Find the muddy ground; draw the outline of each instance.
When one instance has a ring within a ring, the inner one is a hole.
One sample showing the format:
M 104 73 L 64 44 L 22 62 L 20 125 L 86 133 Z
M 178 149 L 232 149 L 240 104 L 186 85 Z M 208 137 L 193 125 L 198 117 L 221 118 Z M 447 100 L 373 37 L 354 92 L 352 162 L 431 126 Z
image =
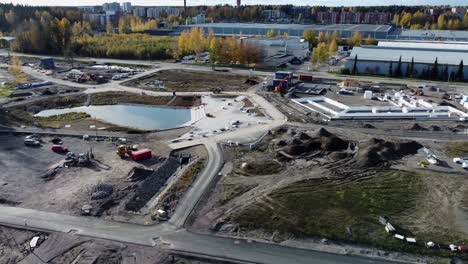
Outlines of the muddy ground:
M 222 91 L 243 91 L 249 88 L 254 84 L 260 81 L 257 77 L 251 77 L 250 79 L 254 81 L 253 83 L 248 83 L 249 76 L 236 74 L 204 71 L 178 70 L 163 70 L 152 75 L 141 79 L 128 81 L 123 85 L 145 89 L 153 90 L 162 87 L 169 91 L 190 92 L 201 92 L 212 91 L 219 88 Z
M 282 243 L 313 238 L 327 238 L 333 241 L 363 244 L 387 250 L 467 258 L 464 254 L 452 254 L 445 248 L 450 242 L 458 245 L 468 242 L 468 227 L 465 223 L 468 217 L 465 211 L 467 196 L 468 173 L 452 162 L 447 150 L 447 143 L 403 141 L 389 138 L 377 139 L 357 133 L 338 133 L 333 129 L 328 130 L 303 131 L 299 129 L 283 128 L 276 131 L 274 135 L 267 136 L 255 151 L 240 148 L 229 148 L 225 149 L 227 162 L 222 177 L 204 201 L 191 228 L 198 231 L 228 235 L 251 237 Z M 403 236 L 417 237 L 418 245 L 412 246 L 397 240 L 387 233 L 379 222 L 379 216 L 388 216 Z M 422 147 L 429 147 L 444 162 L 439 166 L 418 167 L 418 163 L 425 160 L 426 155 Z M 425 249 L 423 242 L 432 241 L 441 245 L 443 250 Z
M 136 198 L 142 204 L 136 209 L 141 209 L 150 198 L 158 193 L 165 182 L 161 182 L 158 189 L 146 190 L 149 185 L 145 184 L 148 174 L 141 178 L 129 178 L 129 173 L 135 168 L 140 168 L 156 174 L 156 178 L 160 179 L 163 173 L 169 173 L 168 177 L 180 166 L 176 158 L 172 158 L 175 170 L 163 171 L 159 169 L 168 161 L 171 150 L 167 145 L 168 140 L 175 138 L 186 132 L 179 130 L 162 132 L 139 137 L 137 141 L 130 138 L 126 144 L 137 145 L 139 149 L 148 148 L 153 150 L 153 158 L 140 162 L 133 161 L 128 157 L 122 159 L 115 154 L 119 143 L 104 141 L 99 142 L 83 140 L 79 138 L 63 137 L 64 145 L 76 154 L 88 151 L 91 146 L 94 159 L 89 166 L 65 167 L 57 169 L 55 175 L 49 173 L 63 162 L 65 155 L 52 152 L 51 148 L 50 137 L 42 137 L 43 144 L 39 147 L 28 147 L 23 144 L 23 136 L 0 135 L 0 168 L 3 172 L 0 176 L 0 202 L 3 204 L 73 215 L 80 215 L 83 206 L 88 204 L 93 207 L 91 215 L 110 219 L 142 223 L 144 216 L 137 216 L 129 213 L 128 203 Z M 138 197 L 144 191 L 149 198 L 144 201 Z

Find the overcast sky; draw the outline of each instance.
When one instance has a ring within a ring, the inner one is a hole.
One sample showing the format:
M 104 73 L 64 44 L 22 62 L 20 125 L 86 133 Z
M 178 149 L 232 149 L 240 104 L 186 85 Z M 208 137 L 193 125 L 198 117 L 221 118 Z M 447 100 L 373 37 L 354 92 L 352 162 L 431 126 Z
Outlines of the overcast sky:
M 242 0 L 242 4 L 250 5 L 255 4 L 283 4 L 306 5 L 348 6 L 390 5 L 468 5 L 468 0 L 316 0 L 312 1 L 308 0 Z M 130 2 L 134 5 L 169 5 L 174 6 L 183 5 L 183 0 L 136 0 L 132 1 L 118 0 L 82 0 L 78 1 L 74 0 L 58 0 L 54 1 L 46 0 L 0 0 L 1 3 L 27 4 L 30 5 L 53 5 L 70 6 L 99 5 L 106 2 Z M 234 5 L 237 0 L 187 0 L 188 5 L 205 5 L 228 4 Z

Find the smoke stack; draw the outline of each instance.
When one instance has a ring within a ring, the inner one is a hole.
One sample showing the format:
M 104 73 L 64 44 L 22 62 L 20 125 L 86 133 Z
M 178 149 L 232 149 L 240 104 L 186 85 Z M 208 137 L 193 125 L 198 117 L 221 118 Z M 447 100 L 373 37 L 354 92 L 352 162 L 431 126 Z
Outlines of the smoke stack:
M 188 21 L 187 16 L 188 18 L 187 13 L 187 7 L 186 0 L 184 0 L 184 18 L 186 26 L 188 23 Z

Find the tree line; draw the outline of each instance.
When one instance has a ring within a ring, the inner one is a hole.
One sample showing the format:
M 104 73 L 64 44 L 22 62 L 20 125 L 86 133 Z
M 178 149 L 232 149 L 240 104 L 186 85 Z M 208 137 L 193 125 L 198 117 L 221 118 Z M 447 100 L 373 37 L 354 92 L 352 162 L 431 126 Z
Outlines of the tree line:
M 309 43 L 310 47 L 312 50 L 311 58 L 310 60 L 312 64 L 319 64 L 328 62 L 330 56 L 334 56 L 337 55 L 339 45 L 345 45 L 353 47 L 355 46 L 359 46 L 363 44 L 370 45 L 377 45 L 377 40 L 369 35 L 364 41 L 360 32 L 355 32 L 352 37 L 347 40 L 342 39 L 338 31 L 336 31 L 331 34 L 327 32 L 328 33 L 319 32 L 318 37 L 313 30 L 304 30 L 302 38 Z
M 438 15 L 437 18 L 429 16 L 419 10 L 413 13 L 404 11 L 400 14 L 395 14 L 392 22 L 395 26 L 408 29 L 445 30 L 468 30 L 468 13 L 464 14 L 463 18 L 459 18 L 459 17 L 453 14 L 448 12 L 443 14 Z
M 217 62 L 222 63 L 250 64 L 259 62 L 262 53 L 260 49 L 253 43 L 234 36 L 223 38 L 219 38 L 214 36 L 213 32 L 209 32 L 207 37 L 203 28 L 194 27 L 189 31 L 183 31 L 178 39 L 178 44 L 176 52 L 176 57 L 182 57 L 186 55 L 194 54 L 199 59 L 202 52 L 207 51 L 210 53 L 210 61 L 213 63 Z

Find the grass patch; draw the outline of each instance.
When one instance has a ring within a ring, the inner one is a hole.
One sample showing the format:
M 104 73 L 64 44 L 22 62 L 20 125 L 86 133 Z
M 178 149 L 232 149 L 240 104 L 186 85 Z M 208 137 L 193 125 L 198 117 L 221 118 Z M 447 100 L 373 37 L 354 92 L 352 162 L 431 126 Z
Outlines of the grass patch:
M 389 171 L 368 179 L 352 181 L 340 180 L 317 179 L 296 183 L 274 192 L 270 196 L 271 202 L 255 204 L 244 210 L 232 219 L 244 228 L 251 229 L 263 228 L 272 232 L 291 233 L 299 237 L 319 236 L 337 240 L 364 243 L 380 247 L 398 250 L 406 247 L 406 243 L 401 243 L 386 233 L 382 225 L 378 224 L 378 216 L 389 216 L 397 222 L 400 215 L 416 208 L 420 193 L 423 193 L 424 187 L 419 174 L 396 171 Z
M 147 131 L 140 129 L 127 127 L 115 126 L 109 126 L 111 127 L 106 127 L 105 131 L 116 132 L 121 132 L 131 134 L 142 134 L 147 133 Z
M 17 124 L 33 125 L 35 126 L 47 128 L 60 128 L 62 122 L 66 122 L 71 121 L 82 119 L 90 117 L 90 115 L 83 113 L 69 113 L 47 117 L 36 117 L 25 111 L 16 109 L 9 112 L 7 117 L 12 123 Z
M 13 92 L 18 85 L 18 83 L 16 82 L 8 82 L 1 86 L 0 87 L 0 97 L 9 97 Z
M 91 105 L 113 105 L 122 103 L 125 104 L 133 104 L 154 105 L 165 105 L 173 98 L 169 96 L 162 96 L 158 97 L 146 95 L 136 94 L 138 93 L 120 92 L 104 92 L 102 93 L 91 94 L 91 102 L 90 100 Z
M 468 156 L 468 142 L 464 141 L 452 141 L 448 143 L 446 149 L 448 155 L 452 157 L 463 157 Z

